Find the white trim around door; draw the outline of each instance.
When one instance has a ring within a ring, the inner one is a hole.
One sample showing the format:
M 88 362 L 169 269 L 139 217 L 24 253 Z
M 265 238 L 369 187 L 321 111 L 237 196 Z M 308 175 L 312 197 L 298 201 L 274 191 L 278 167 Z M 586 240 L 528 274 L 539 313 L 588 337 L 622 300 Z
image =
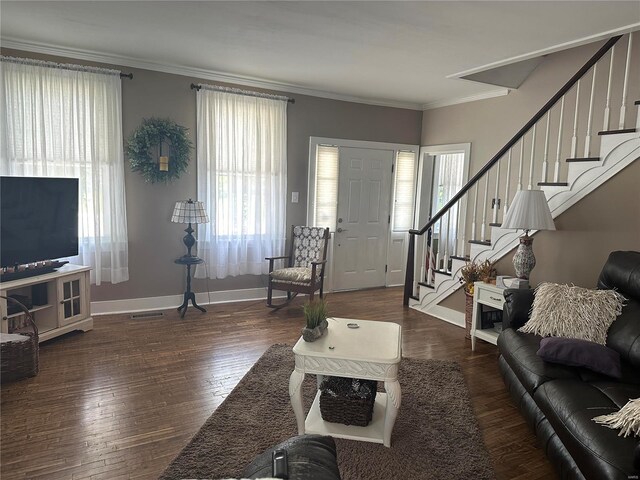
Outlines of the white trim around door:
M 408 241 L 408 230 L 393 231 L 394 215 L 396 215 L 395 200 L 398 194 L 396 177 L 398 172 L 396 165 L 399 152 L 410 152 L 414 154 L 413 178 L 416 179 L 419 145 L 399 144 L 382 142 L 364 141 L 318 137 L 310 137 L 309 146 L 309 160 L 308 179 L 307 224 L 311 225 L 315 224 L 317 177 L 317 152 L 319 146 L 332 146 L 338 148 L 344 147 L 388 151 L 393 153 L 391 184 L 389 199 L 389 210 L 390 214 L 389 223 L 387 249 L 387 270 L 385 274 L 385 286 L 403 285 Z M 328 263 L 325 278 L 325 291 L 334 291 L 334 242 L 336 225 L 329 225 L 332 233 L 328 248 Z M 411 221 L 411 228 L 415 228 L 415 193 L 413 197 L 414 202 Z M 336 192 L 339 179 L 335 178 Z M 414 180 L 414 192 L 416 183 Z

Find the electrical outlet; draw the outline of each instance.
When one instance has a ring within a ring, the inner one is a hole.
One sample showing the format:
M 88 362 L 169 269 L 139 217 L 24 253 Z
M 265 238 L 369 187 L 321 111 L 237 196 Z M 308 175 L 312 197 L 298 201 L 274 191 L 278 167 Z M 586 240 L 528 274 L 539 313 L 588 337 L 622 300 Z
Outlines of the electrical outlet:
M 291 197 L 291 202 L 294 203 L 298 203 L 299 201 L 299 192 L 292 192 Z

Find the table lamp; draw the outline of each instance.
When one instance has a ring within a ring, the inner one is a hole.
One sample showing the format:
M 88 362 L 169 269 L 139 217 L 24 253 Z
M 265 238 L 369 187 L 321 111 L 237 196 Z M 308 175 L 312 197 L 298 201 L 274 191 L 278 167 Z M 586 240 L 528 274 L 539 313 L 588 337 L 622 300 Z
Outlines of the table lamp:
M 183 241 L 187 249 L 187 254 L 183 257 L 193 257 L 191 250 L 195 242 L 195 237 L 191 234 L 195 231 L 192 228 L 192 224 L 208 223 L 209 219 L 202 202 L 190 199 L 186 201 L 177 201 L 170 222 L 188 224 L 188 227 L 184 230 L 187 234 L 183 237 Z
M 527 288 L 530 274 L 537 263 L 532 249 L 533 237 L 528 236 L 529 230 L 555 230 L 555 226 L 544 192 L 540 190 L 519 190 L 516 194 L 501 226 L 506 229 L 522 229 L 526 232 L 520 239 L 520 243 L 512 260 L 519 283 L 515 288 Z

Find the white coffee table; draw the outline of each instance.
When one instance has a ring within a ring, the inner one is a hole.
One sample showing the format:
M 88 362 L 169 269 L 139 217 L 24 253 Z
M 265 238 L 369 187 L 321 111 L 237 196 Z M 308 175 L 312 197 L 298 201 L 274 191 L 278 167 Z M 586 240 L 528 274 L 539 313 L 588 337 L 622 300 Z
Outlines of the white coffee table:
M 401 390 L 398 380 L 398 369 L 401 357 L 401 326 L 395 323 L 339 318 L 328 318 L 328 331 L 319 339 L 314 342 L 306 342 L 301 337 L 293 348 L 295 360 L 295 368 L 290 377 L 289 392 L 293 409 L 296 417 L 299 434 L 314 433 L 355 440 L 382 443 L 389 448 L 392 432 L 401 402 Z M 305 421 L 302 399 L 301 386 L 306 373 L 318 375 L 318 386 L 324 375 L 366 379 L 384 382 L 385 393 L 379 392 L 376 397 L 372 421 L 367 427 L 351 426 L 322 421 L 319 405 L 320 391 L 318 391 Z M 346 325 L 352 323 L 360 327 L 353 329 Z

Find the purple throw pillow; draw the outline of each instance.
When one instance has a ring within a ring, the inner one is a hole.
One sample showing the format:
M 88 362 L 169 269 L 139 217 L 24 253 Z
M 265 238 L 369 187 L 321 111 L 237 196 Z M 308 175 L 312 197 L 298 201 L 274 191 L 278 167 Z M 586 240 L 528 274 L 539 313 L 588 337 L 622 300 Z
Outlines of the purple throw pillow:
M 621 370 L 620 357 L 618 352 L 600 344 L 589 341 L 579 339 L 559 337 L 546 337 L 541 340 L 539 349 L 536 354 L 546 361 L 570 366 L 583 367 L 616 378 L 621 378 Z

